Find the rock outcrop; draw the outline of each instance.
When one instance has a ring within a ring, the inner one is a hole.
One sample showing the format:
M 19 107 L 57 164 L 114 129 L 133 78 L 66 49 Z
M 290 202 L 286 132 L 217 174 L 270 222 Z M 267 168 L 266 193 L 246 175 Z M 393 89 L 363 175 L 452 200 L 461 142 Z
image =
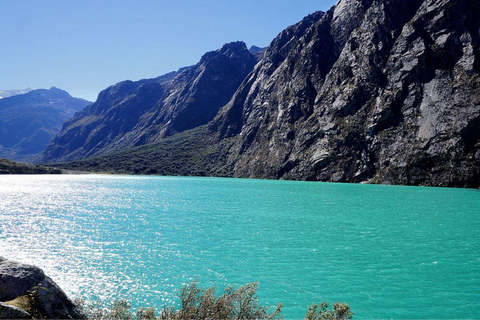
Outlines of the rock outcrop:
M 118 150 L 151 143 L 180 132 L 198 127 L 211 121 L 222 107 L 228 102 L 241 83 L 257 62 L 256 58 L 247 48 L 244 42 L 232 42 L 215 51 L 206 53 L 196 65 L 155 79 L 142 80 L 137 82 L 125 81 L 110 87 L 100 93 L 96 102 L 64 124 L 63 129 L 49 145 L 44 155 L 44 161 L 53 161 L 84 158 L 89 156 L 103 154 Z
M 66 295 L 40 268 L 8 260 L 0 257 L 0 303 L 0 312 L 1 318 L 6 317 L 16 318 L 40 317 L 48 319 L 84 319 L 85 317 L 76 310 L 76 306 Z M 24 306 L 30 310 L 26 311 L 20 307 Z
M 231 102 L 221 111 L 209 128 L 221 138 L 237 136 L 239 140 L 229 152 L 229 162 L 234 165 L 233 175 L 244 177 L 356 182 L 367 181 L 382 183 L 446 186 L 478 186 L 480 179 L 480 75 L 480 47 L 479 28 L 480 4 L 474 0 L 340 0 L 337 5 L 325 14 L 319 12 L 307 17 L 303 21 L 281 33 L 268 48 L 262 61 L 241 85 Z
M 34 161 L 37 156 L 43 152 L 50 141 L 61 129 L 63 123 L 77 112 L 81 110 L 92 102 L 72 97 L 65 91 L 53 87 L 49 89 L 40 89 L 0 99 L 0 157 L 6 158 L 19 161 Z
M 0 319 L 32 319 L 32 315 L 31 315 L 27 312 L 21 308 L 6 304 L 0 302 Z

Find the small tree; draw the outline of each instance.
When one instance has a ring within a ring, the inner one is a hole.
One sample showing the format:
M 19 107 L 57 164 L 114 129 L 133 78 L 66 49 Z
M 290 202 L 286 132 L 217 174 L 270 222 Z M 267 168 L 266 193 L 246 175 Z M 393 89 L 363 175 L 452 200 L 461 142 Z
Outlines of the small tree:
M 148 307 L 150 308 L 141 308 L 137 309 L 135 317 L 136 320 L 156 320 L 155 309 L 152 307 Z
M 132 320 L 131 305 L 130 303 L 125 300 L 118 300 L 113 303 L 111 310 L 107 315 L 105 319 L 108 320 Z
M 199 282 L 195 281 L 182 287 L 179 295 L 181 302 L 181 307 L 178 311 L 173 307 L 168 307 L 163 309 L 159 318 L 163 320 L 186 320 L 194 319 L 198 320 L 202 319 L 229 319 L 236 320 L 259 319 L 273 319 L 279 316 L 281 312 L 282 304 L 278 305 L 273 313 L 268 313 L 267 309 L 259 304 L 258 297 L 255 295 L 258 288 L 258 283 L 253 283 L 247 284 L 236 289 L 233 287 L 226 288 L 221 296 L 217 297 L 214 293 L 215 289 L 212 287 L 205 290 L 200 289 L 197 284 Z
M 182 287 L 179 293 L 181 305 L 178 310 L 173 306 L 162 308 L 158 317 L 154 308 L 139 308 L 133 317 L 130 303 L 125 300 L 117 300 L 108 308 L 100 303 L 86 303 L 81 298 L 75 301 L 79 311 L 89 320 L 189 320 L 249 320 L 253 319 L 270 320 L 281 318 L 282 304 L 278 304 L 272 312 L 259 303 L 257 293 L 259 283 L 250 283 L 238 288 L 232 287 L 227 287 L 220 296 L 216 296 L 214 286 L 204 290 L 198 286 L 198 280 Z M 324 302 L 317 304 L 313 304 L 308 308 L 305 320 L 350 320 L 353 316 L 349 306 L 344 303 L 334 303 L 330 311 L 328 303 Z
M 314 303 L 308 308 L 307 313 L 305 317 L 306 320 L 349 320 L 353 318 L 353 314 L 351 311 L 349 306 L 345 303 L 333 303 L 333 310 L 328 310 L 330 304 L 323 302 L 318 305 Z

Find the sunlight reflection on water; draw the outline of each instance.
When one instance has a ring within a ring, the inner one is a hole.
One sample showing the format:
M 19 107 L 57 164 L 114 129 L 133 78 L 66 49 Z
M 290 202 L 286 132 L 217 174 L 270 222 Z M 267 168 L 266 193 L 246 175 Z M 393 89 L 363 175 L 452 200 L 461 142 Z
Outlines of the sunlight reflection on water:
M 443 189 L 231 179 L 115 176 L 85 175 L 63 176 L 0 176 L 0 255 L 7 258 L 38 265 L 72 297 L 83 297 L 89 300 L 123 298 L 133 301 L 135 306 L 154 305 L 161 307 L 172 303 L 180 286 L 199 275 L 202 286 L 215 285 L 219 288 L 232 284 L 260 281 L 259 297 L 271 305 L 284 302 L 286 318 L 302 317 L 308 305 L 315 301 L 347 301 L 359 318 L 411 317 L 422 318 L 452 318 L 459 312 L 471 318 L 480 318 L 480 241 L 477 236 L 480 229 L 480 192 L 476 190 Z

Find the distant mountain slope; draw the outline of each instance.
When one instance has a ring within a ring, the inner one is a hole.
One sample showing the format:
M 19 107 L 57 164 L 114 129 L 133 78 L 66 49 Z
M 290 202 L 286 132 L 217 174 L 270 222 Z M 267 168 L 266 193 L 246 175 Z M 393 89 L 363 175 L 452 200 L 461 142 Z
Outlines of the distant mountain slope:
M 16 95 L 6 98 L 0 100 L 0 157 L 4 157 L 9 159 L 27 161 L 31 160 L 45 149 L 50 140 L 60 131 L 62 123 L 92 102 L 81 99 L 71 97 L 68 93 L 62 90 L 53 87 L 50 89 L 40 89 L 31 91 L 25 94 Z
M 30 88 L 25 88 L 27 89 L 15 90 L 0 90 L 0 99 L 5 98 L 16 95 L 28 93 L 29 92 L 33 90 Z
M 84 158 L 93 155 L 98 155 L 157 141 L 167 136 L 206 124 L 215 117 L 219 109 L 228 102 L 239 85 L 257 62 L 255 56 L 250 53 L 243 42 L 234 42 L 224 45 L 221 49 L 206 53 L 196 65 L 155 79 L 142 80 L 137 82 L 125 81 L 112 86 L 101 92 L 96 102 L 67 122 L 61 131 L 48 147 L 44 155 L 44 161 L 53 161 Z
M 249 52 L 253 54 L 259 61 L 263 58 L 266 48 L 261 48 L 254 45 L 249 48 Z

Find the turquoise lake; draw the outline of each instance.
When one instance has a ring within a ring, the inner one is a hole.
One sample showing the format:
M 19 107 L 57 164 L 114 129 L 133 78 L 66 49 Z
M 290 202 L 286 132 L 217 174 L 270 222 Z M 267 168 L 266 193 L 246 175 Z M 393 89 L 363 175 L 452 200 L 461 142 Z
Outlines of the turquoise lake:
M 480 190 L 280 181 L 209 178 L 108 176 L 104 175 L 15 176 L 0 176 L 0 256 L 39 266 L 72 297 L 83 297 L 89 300 L 127 298 L 135 307 L 172 305 L 180 286 L 198 277 L 203 288 L 213 285 L 219 288 L 259 281 L 259 299 L 270 306 L 283 302 L 285 319 L 301 319 L 312 302 L 347 302 L 355 313 L 354 319 L 429 319 L 480 318 Z

